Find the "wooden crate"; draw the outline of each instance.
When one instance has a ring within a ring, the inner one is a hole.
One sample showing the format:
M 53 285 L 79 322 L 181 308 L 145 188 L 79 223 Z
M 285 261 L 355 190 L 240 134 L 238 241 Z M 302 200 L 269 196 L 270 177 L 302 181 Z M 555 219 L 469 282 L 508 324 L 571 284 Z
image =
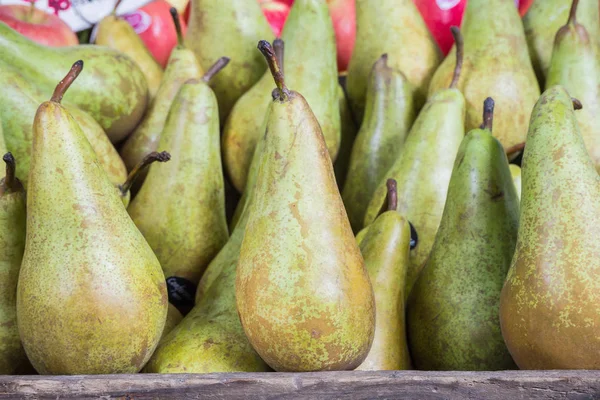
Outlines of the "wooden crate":
M 506 399 L 571 399 L 575 400 L 600 399 L 600 371 L 522 371 L 476 372 L 385 371 L 369 372 L 350 371 L 345 372 L 295 373 L 233 373 L 211 374 L 154 374 L 75 376 L 0 376 L 0 399 L 233 399 L 385 399 L 483 399 L 487 400 Z

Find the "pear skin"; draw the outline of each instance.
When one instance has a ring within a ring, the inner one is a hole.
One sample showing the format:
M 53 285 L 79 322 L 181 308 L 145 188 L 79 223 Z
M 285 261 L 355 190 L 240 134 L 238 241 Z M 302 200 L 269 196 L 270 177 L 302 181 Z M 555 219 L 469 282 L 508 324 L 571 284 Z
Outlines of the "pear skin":
M 344 186 L 346 180 L 353 146 L 358 130 L 352 116 L 345 90 L 339 84 L 338 91 L 339 95 L 340 123 L 341 138 L 340 139 L 340 148 L 334 164 L 334 171 L 339 190 L 341 191 Z
M 407 310 L 407 321 L 410 351 L 415 367 L 421 370 L 459 370 L 482 371 L 513 369 L 515 366 L 502 337 L 498 314 L 501 291 L 514 251 L 519 223 L 519 201 L 512 180 L 505 151 L 499 141 L 492 136 L 491 116 L 494 105 L 492 98 L 487 98 L 483 128 L 473 130 L 466 135 L 457 154 L 442 218 L 431 253 L 410 294 Z
M 430 81 L 436 69 L 442 60 L 442 54 L 412 0 L 356 0 L 356 41 L 348 69 L 347 88 L 351 106 L 357 123 L 362 122 L 366 100 L 367 86 L 371 69 L 376 60 L 383 54 L 387 53 L 389 66 L 401 71 L 416 90 L 415 97 L 415 103 L 418 108 L 425 102 Z
M 540 94 L 540 89 L 530 60 L 521 20 L 513 0 L 468 0 L 461 26 L 464 42 L 464 59 L 463 68 L 457 87 L 463 94 L 467 102 L 466 123 L 467 131 L 478 128 L 481 122 L 482 108 L 482 100 L 493 94 L 497 110 L 494 119 L 494 136 L 498 138 L 505 148 L 524 142 L 527 132 L 530 113 Z M 452 78 L 456 45 L 451 51 L 435 73 L 429 88 L 429 96 L 445 89 Z
M 573 108 L 580 106 L 562 86 L 556 86 L 546 90 L 539 99 L 533 111 L 522 164 L 522 191 L 519 230 L 515 254 L 501 294 L 500 315 L 502 334 L 512 357 L 520 369 L 600 369 L 600 341 L 596 324 L 600 319 L 600 283 L 597 278 L 600 271 L 600 243 L 596 239 L 600 233 L 600 205 L 597 200 L 600 195 L 600 180 L 586 149 Z
M 387 171 L 398 157 L 402 149 L 405 140 L 416 116 L 416 112 L 412 97 L 414 90 L 401 72 L 386 65 L 388 56 L 384 54 L 373 65 L 367 88 L 365 115 L 359 132 L 355 140 L 352 150 L 347 179 L 342 192 L 342 197 L 353 229 L 357 232 L 362 228 L 365 213 L 370 201 L 377 186 L 384 178 Z
M 151 152 L 129 173 L 125 182 L 121 184 L 117 185 L 116 189 L 126 209 L 131 202 L 131 195 L 130 191 L 131 187 L 138 177 L 144 173 L 149 167 L 151 165 L 156 162 L 168 162 L 171 158 L 170 153 L 164 151 L 160 152 Z
M 129 217 L 118 195 L 77 123 L 60 103 L 63 93 L 77 76 L 84 63 L 79 60 L 57 87 L 50 101 L 41 104 L 33 122 L 33 148 L 27 196 L 27 220 L 25 249 L 19 277 L 17 295 L 17 322 L 24 349 L 34 368 L 41 374 L 105 374 L 138 372 L 151 356 L 163 331 L 167 313 L 167 294 L 165 280 L 160 264 L 150 247 Z
M 512 164 L 509 165 L 509 166 L 511 174 L 517 195 L 520 200 L 521 194 L 522 179 L 521 176 L 521 169 L 518 165 Z
M 170 303 L 169 302 L 167 316 L 163 332 L 161 336 L 161 340 L 173 330 L 182 320 L 183 316 L 177 308 Z
M 275 91 L 259 162 L 257 178 L 237 267 L 236 288 L 237 307 L 244 331 L 254 349 L 269 366 L 277 371 L 351 370 L 357 367 L 366 357 L 373 340 L 375 317 L 375 308 L 372 287 L 359 249 L 355 241 L 336 183 L 332 165 L 320 127 L 306 100 L 299 93 L 287 89 L 269 43 L 261 40 L 258 47 L 266 56 L 278 87 Z

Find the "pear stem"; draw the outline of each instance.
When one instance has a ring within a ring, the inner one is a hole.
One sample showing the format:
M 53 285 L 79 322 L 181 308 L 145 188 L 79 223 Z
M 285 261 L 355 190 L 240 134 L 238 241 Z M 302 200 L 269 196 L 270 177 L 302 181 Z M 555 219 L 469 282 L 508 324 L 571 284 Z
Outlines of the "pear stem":
M 569 17 L 567 23 L 567 25 L 571 24 L 572 25 L 576 25 L 577 23 L 576 15 L 578 6 L 579 0 L 573 0 L 570 10 Z
M 123 1 L 121 0 L 117 0 L 110 15 L 116 16 L 116 13 L 117 9 L 121 3 Z
M 53 102 L 60 103 L 64 95 L 68 89 L 81 72 L 83 68 L 83 61 L 78 59 L 72 66 L 70 70 L 65 77 L 59 83 L 56 87 L 50 100 Z
M 279 94 L 278 98 L 282 101 L 286 100 L 290 93 L 288 89 L 285 85 L 284 76 L 282 70 L 281 70 L 271 44 L 265 40 L 260 40 L 257 47 L 261 52 L 265 58 L 269 66 L 272 75 L 276 84 Z
M 583 108 L 583 106 L 580 100 L 577 99 L 572 97 L 571 99 L 572 101 L 574 110 L 579 110 Z
M 494 105 L 495 105 L 494 101 L 491 97 L 485 98 L 483 109 L 483 123 L 480 128 L 492 131 L 493 123 L 493 119 Z
M 506 155 L 508 156 L 521 151 L 525 148 L 525 142 L 523 142 L 512 146 L 505 150 Z
M 26 17 L 26 22 L 31 22 L 33 18 L 35 10 L 35 4 L 36 0 L 32 0 L 31 2 L 30 0 L 30 5 L 27 16 Z
M 281 38 L 276 38 L 273 42 L 273 46 L 275 53 L 276 58 L 280 68 L 282 74 L 284 74 L 284 42 Z
M 463 63 L 464 51 L 464 41 L 460 29 L 456 26 L 452 26 L 450 29 L 455 41 L 456 49 L 456 62 L 452 80 L 449 87 L 452 88 L 456 88 L 459 80 L 462 68 Z
M 16 168 L 16 162 L 12 153 L 9 152 L 3 155 L 3 160 L 6 164 L 6 174 L 4 180 L 4 184 L 10 191 L 14 191 L 19 189 L 19 183 L 17 179 L 15 174 Z
M 230 59 L 231 58 L 225 57 L 221 57 L 209 68 L 207 72 L 203 75 L 202 80 L 207 83 L 220 71 L 229 63 Z
M 397 198 L 397 183 L 395 179 L 390 178 L 386 182 L 388 192 L 387 193 L 387 206 L 388 204 L 387 210 L 390 211 L 396 211 L 398 203 Z
M 160 162 L 164 162 L 169 161 L 171 157 L 170 153 L 164 151 L 159 153 L 155 151 L 148 154 L 136 165 L 128 175 L 127 179 L 123 184 L 118 186 L 123 196 L 129 191 L 136 178 L 138 177 L 140 173 L 153 163 L 157 161 Z
M 174 25 L 176 31 L 177 39 L 178 46 L 183 47 L 184 47 L 184 43 L 181 25 L 180 22 L 178 13 L 176 8 L 175 7 L 171 7 L 170 9 L 170 13 L 172 17 Z

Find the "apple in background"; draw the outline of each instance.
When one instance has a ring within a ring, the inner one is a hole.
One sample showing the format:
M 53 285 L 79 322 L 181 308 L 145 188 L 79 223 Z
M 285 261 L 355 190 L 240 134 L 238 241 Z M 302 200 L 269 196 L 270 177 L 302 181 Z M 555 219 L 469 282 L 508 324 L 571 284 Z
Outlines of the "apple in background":
M 263 13 L 267 20 L 272 30 L 276 37 L 280 37 L 282 30 L 288 15 L 290 11 L 290 6 L 280 1 L 268 0 L 259 0 L 260 5 Z
M 70 46 L 79 44 L 78 38 L 68 25 L 57 16 L 36 8 L 32 5 L 0 5 L 0 21 L 4 22 L 10 27 L 34 41 L 43 45 L 57 47 Z
M 337 51 L 337 58 L 338 72 L 346 71 L 353 51 L 356 35 L 356 15 L 355 0 L 328 0 L 329 11 L 331 16 L 336 39 Z
M 173 21 L 170 12 L 171 4 L 164 0 L 154 0 L 135 11 L 122 16 L 134 29 L 140 37 L 155 59 L 163 68 L 166 66 L 172 50 L 177 44 L 177 36 Z M 186 24 L 181 14 L 179 17 L 184 36 L 186 31 Z

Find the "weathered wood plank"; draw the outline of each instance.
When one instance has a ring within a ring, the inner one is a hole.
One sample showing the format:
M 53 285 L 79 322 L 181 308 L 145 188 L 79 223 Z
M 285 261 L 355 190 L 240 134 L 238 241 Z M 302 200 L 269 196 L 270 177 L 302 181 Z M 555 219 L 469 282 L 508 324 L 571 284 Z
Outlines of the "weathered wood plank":
M 290 373 L 177 374 L 165 375 L 153 374 L 78 376 L 0 376 L 0 399 L 226 399 L 378 399 L 484 399 L 488 400 L 511 399 L 571 399 L 575 400 L 600 399 L 600 371 L 513 371 L 491 372 L 447 372 L 391 371 L 365 372 L 354 371 L 350 372 Z

